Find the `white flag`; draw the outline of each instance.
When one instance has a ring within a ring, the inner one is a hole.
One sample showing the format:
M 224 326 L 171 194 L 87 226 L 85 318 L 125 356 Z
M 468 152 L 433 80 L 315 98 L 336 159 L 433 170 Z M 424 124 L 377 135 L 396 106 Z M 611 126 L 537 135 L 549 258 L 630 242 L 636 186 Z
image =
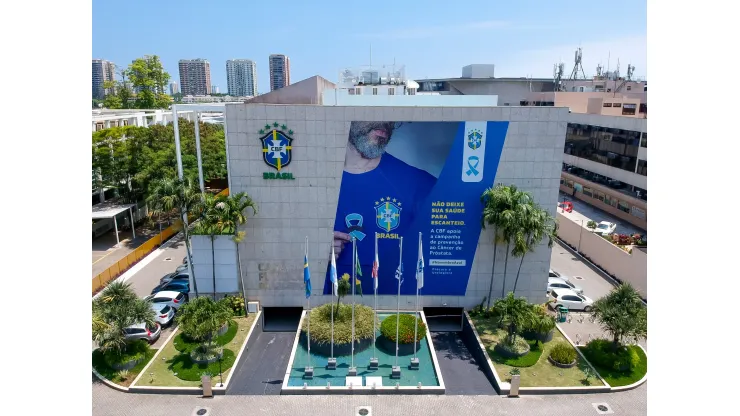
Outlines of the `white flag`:
M 423 288 L 424 282 L 424 277 L 423 273 L 424 265 L 424 261 L 422 249 L 421 233 L 419 239 L 419 240 L 417 269 L 416 272 L 417 288 L 419 289 Z
M 332 282 L 333 286 L 333 291 L 335 296 L 338 296 L 338 289 L 337 270 L 335 260 L 335 256 L 334 247 L 332 246 L 331 260 L 330 277 L 330 281 Z

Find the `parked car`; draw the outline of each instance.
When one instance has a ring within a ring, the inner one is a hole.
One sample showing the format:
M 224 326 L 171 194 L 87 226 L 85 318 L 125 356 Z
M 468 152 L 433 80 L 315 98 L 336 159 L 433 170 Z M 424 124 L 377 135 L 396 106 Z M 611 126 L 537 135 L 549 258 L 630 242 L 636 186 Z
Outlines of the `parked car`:
M 182 264 L 187 264 L 187 257 L 186 255 L 183 259 Z
M 169 306 L 177 311 L 180 307 L 186 303 L 186 294 L 176 291 L 161 291 L 151 295 L 145 297 L 145 300 L 149 301 L 153 304 L 158 304 L 165 305 Z
M 155 319 L 159 325 L 163 327 L 168 325 L 172 322 L 175 315 L 175 310 L 168 305 L 156 303 L 151 305 L 155 313 Z
M 565 307 L 569 310 L 581 310 L 587 312 L 591 311 L 593 302 L 593 300 L 584 295 L 572 291 L 574 290 L 557 288 L 550 291 L 550 296 L 552 301 L 551 306 L 556 310 L 561 307 Z
M 568 289 L 572 290 L 577 293 L 583 294 L 583 289 L 568 280 L 557 277 L 548 277 L 548 283 L 547 290 L 548 292 L 554 289 Z
M 560 273 L 557 273 L 559 272 L 552 270 L 554 269 L 549 269 L 549 277 L 560 277 Z
M 174 291 L 179 292 L 184 294 L 187 303 L 188 297 L 188 293 L 190 293 L 189 282 L 185 281 L 171 281 L 173 282 L 164 283 L 159 285 L 152 290 L 151 294 L 154 294 L 158 292 L 167 291 Z
M 614 223 L 609 222 L 605 221 L 602 221 L 598 223 L 598 225 L 592 231 L 597 234 L 605 235 L 609 235 L 613 233 L 614 232 L 616 228 L 616 224 Z
M 161 327 L 159 323 L 156 323 L 152 326 L 147 326 L 144 322 L 139 324 L 133 325 L 124 329 L 125 337 L 126 341 L 133 341 L 142 339 L 145 340 L 151 344 L 157 341 L 161 334 Z
M 183 271 L 188 271 L 188 267 L 187 264 L 182 264 L 178 266 L 175 272 L 175 273 L 179 273 Z
M 175 281 L 182 281 L 189 282 L 189 272 L 185 271 L 178 272 L 170 273 L 164 276 L 160 280 L 160 285 Z

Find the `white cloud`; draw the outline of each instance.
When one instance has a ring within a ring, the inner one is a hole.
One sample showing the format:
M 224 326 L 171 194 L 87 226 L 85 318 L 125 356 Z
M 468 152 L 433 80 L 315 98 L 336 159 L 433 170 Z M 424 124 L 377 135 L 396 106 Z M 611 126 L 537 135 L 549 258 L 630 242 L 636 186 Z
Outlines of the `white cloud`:
M 537 30 L 552 29 L 555 27 L 550 27 L 527 25 L 516 25 L 511 22 L 496 20 L 482 21 L 459 24 L 436 26 L 422 26 L 381 31 L 373 33 L 366 33 L 356 34 L 356 36 L 364 38 L 387 39 L 393 40 L 404 39 L 417 39 L 430 38 L 440 36 L 449 36 L 463 34 L 469 34 L 475 32 L 484 32 L 498 30 Z
M 543 49 L 524 50 L 514 54 L 506 59 L 496 63 L 496 77 L 503 77 L 511 76 L 516 77 L 526 76 L 539 77 L 553 77 L 553 64 L 560 62 L 565 63 L 565 78 L 569 76 L 573 68 L 575 51 L 580 46 L 582 50 L 582 65 L 587 77 L 595 75 L 597 66 L 600 62 L 606 72 L 607 66 L 611 70 L 615 70 L 619 61 L 621 74 L 626 75 L 628 63 L 636 66 L 634 77 L 647 77 L 647 41 L 645 35 L 608 40 L 576 43 Z

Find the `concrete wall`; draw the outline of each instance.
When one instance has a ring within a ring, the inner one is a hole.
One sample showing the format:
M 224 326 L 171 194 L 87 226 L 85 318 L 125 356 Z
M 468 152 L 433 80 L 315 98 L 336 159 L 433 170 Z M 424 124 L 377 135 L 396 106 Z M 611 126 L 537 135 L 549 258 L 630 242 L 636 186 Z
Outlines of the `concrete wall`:
M 299 306 L 306 303 L 302 273 L 305 235 L 310 242 L 308 255 L 313 287 L 312 305 L 324 304 L 331 297 L 321 295 L 328 261 L 350 123 L 354 120 L 419 121 L 511 120 L 495 181 L 513 185 L 532 193 L 537 203 L 555 213 L 565 138 L 567 108 L 491 107 L 486 108 L 392 107 L 350 107 L 290 105 L 240 104 L 225 106 L 231 174 L 230 193 L 247 192 L 259 206 L 259 215 L 250 218 L 244 230 L 247 236 L 240 244 L 241 264 L 248 300 L 258 300 L 265 306 Z M 487 295 L 493 263 L 492 232 L 488 230 L 481 233 L 465 296 L 423 296 L 424 306 L 473 307 Z M 262 174 L 265 170 L 258 131 L 267 123 L 277 122 L 287 125 L 293 132 L 293 160 L 288 168 L 296 180 L 264 180 Z M 535 302 L 544 301 L 551 250 L 543 244 L 525 257 L 517 293 Z M 505 247 L 499 246 L 494 278 L 494 296 L 499 297 L 503 286 Z M 509 258 L 506 292 L 512 289 L 519 260 Z M 396 296 L 378 296 L 379 308 L 395 308 Z M 414 296 L 401 296 L 402 308 L 414 309 Z M 359 297 L 359 301 L 372 304 L 372 296 Z
M 200 235 L 192 235 L 191 240 L 194 273 L 199 293 L 204 294 L 214 294 L 213 281 L 213 260 L 215 256 L 216 288 L 216 294 L 226 294 L 239 293 L 238 276 L 236 245 L 232 239 L 232 236 L 224 235 L 215 236 L 212 249 L 210 236 Z
M 573 247 L 578 248 L 582 255 L 586 257 L 592 262 L 622 282 L 631 283 L 643 297 L 647 299 L 647 254 L 639 249 L 633 249 L 632 254 L 628 253 L 597 235 L 589 231 L 585 226 L 581 227 L 580 223 L 574 222 L 558 212 L 557 219 L 559 224 L 558 237 Z
M 349 95 L 347 90 L 342 90 L 332 89 L 323 91 L 322 100 L 323 104 L 332 106 L 336 105 L 343 106 L 396 106 L 447 107 L 487 107 L 496 106 L 498 101 L 498 96 L 494 95 L 426 95 L 422 94 L 412 95 Z

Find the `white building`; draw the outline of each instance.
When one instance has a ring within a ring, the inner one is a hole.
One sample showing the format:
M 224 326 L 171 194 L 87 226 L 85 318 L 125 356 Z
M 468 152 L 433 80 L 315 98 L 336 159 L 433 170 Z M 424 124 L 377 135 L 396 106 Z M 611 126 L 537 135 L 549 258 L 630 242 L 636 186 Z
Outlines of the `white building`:
M 227 74 L 228 94 L 234 96 L 257 96 L 257 78 L 256 65 L 254 61 L 247 59 L 233 59 L 227 61 L 226 66 Z
M 176 94 L 180 92 L 179 85 L 177 82 L 173 82 L 169 84 L 170 91 L 170 95 L 172 95 Z

